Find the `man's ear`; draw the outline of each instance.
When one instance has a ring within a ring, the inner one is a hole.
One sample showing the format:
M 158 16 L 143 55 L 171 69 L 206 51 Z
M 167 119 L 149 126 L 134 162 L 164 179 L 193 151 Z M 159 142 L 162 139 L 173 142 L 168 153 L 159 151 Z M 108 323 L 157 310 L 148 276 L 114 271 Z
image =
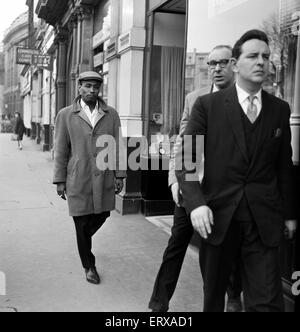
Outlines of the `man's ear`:
M 236 73 L 238 72 L 237 63 L 239 61 L 235 58 L 231 58 L 230 60 L 233 72 Z

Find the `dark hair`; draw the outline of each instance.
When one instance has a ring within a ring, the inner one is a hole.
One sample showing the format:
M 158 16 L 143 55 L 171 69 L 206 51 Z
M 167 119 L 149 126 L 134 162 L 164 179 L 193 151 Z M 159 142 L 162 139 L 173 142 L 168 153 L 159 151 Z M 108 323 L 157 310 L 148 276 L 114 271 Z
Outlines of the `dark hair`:
M 268 45 L 269 45 L 269 41 L 268 37 L 265 32 L 264 32 L 260 30 L 251 30 L 247 32 L 235 43 L 233 50 L 233 58 L 237 59 L 238 60 L 242 53 L 242 47 L 247 41 L 255 39 L 260 40 L 264 42 Z

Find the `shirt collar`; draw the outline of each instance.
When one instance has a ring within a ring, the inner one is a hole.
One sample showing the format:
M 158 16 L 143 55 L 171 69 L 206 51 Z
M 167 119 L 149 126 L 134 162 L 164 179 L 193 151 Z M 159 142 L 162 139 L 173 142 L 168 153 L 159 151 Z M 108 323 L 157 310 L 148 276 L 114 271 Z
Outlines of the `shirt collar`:
M 236 87 L 239 103 L 242 104 L 247 100 L 250 95 L 250 94 L 243 89 L 236 83 Z M 262 89 L 260 89 L 257 94 L 254 95 L 258 100 L 261 105 L 262 103 Z
M 80 102 L 80 104 L 83 110 L 90 110 L 89 106 L 82 100 L 84 99 L 81 99 Z M 93 111 L 93 114 L 95 110 L 99 112 L 100 108 L 99 110 L 99 103 L 97 102 L 95 107 Z
M 214 83 L 213 86 L 212 92 L 214 93 L 220 91 L 220 90 Z

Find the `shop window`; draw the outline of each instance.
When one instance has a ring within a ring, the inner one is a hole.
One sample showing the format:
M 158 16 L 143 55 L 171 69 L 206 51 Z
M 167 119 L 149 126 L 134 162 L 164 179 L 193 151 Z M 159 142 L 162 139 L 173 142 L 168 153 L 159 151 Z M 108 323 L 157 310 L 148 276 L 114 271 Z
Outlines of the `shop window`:
M 153 29 L 153 37 L 151 50 L 150 69 L 151 67 L 149 93 L 149 116 L 150 120 L 149 131 L 150 136 L 165 136 L 172 137 L 178 133 L 183 106 L 184 67 L 185 15 L 180 13 L 160 12 L 154 12 Z M 185 3 L 185 0 L 181 2 Z

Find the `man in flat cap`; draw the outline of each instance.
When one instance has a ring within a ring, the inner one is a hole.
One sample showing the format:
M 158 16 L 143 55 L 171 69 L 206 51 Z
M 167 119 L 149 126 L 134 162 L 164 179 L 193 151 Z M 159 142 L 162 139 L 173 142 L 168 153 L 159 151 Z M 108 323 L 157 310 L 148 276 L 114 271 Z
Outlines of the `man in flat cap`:
M 96 268 L 96 261 L 92 251 L 92 238 L 105 222 L 110 215 L 110 211 L 115 209 L 115 195 L 120 193 L 123 188 L 123 181 L 126 176 L 126 172 L 120 170 L 119 163 L 120 130 L 121 126 L 118 114 L 114 109 L 106 105 L 99 95 L 103 79 L 97 72 L 82 72 L 79 77 L 79 95 L 72 105 L 61 110 L 57 115 L 55 127 L 55 162 L 53 183 L 57 186 L 57 193 L 63 199 L 67 199 L 68 203 L 70 216 L 74 218 L 79 253 L 86 276 L 87 281 L 93 284 L 100 284 L 100 278 Z M 106 147 L 101 142 L 103 137 L 110 137 L 114 139 L 116 149 L 109 149 L 115 161 L 114 169 L 102 167 L 103 163 L 99 157 Z

